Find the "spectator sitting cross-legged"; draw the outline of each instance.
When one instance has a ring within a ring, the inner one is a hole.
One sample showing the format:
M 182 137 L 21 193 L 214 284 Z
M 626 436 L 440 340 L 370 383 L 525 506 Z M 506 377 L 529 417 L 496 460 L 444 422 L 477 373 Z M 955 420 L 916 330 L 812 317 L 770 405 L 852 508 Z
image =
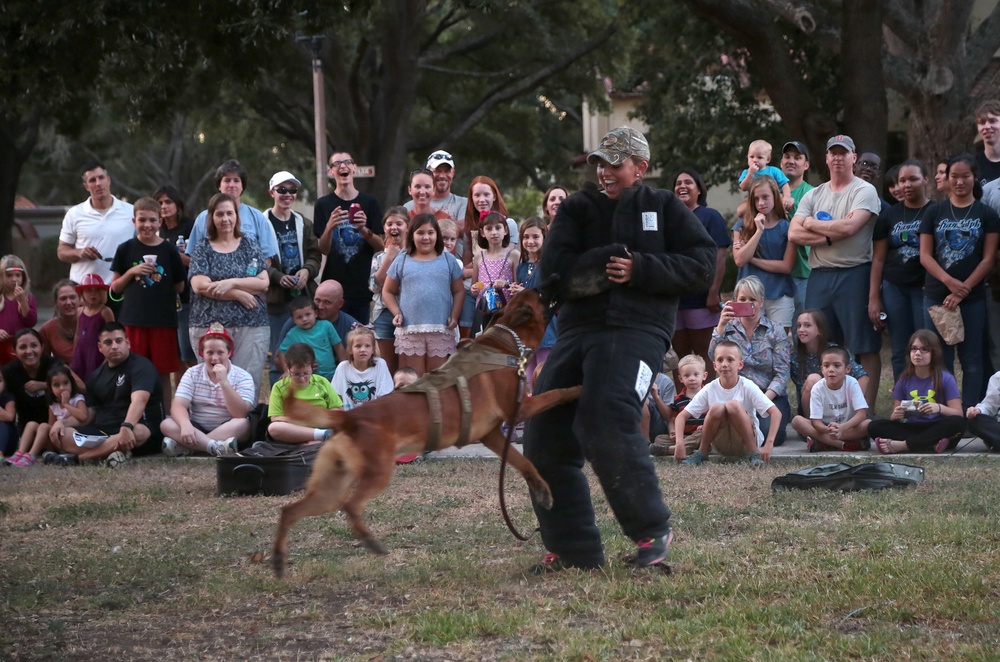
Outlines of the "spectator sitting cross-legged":
M 189 368 L 180 379 L 170 410 L 170 416 L 161 423 L 160 428 L 164 436 L 163 453 L 169 456 L 191 455 L 195 450 L 216 456 L 236 454 L 238 441 L 246 441 L 251 431 L 247 416 L 256 400 L 252 378 L 245 370 L 232 364 L 231 359 L 234 343 L 222 325 L 213 324 L 199 342 L 199 354 L 205 362 Z
M 272 387 L 268 412 L 271 422 L 268 427 L 268 435 L 279 442 L 293 444 L 308 444 L 320 442 L 330 437 L 332 430 L 325 428 L 314 428 L 293 423 L 284 414 L 284 401 L 294 387 L 294 398 L 328 409 L 338 409 L 343 406 L 343 402 L 327 379 L 315 373 L 316 359 L 311 347 L 303 343 L 297 343 L 290 346 L 283 357 L 288 367 L 288 375 L 280 380 Z

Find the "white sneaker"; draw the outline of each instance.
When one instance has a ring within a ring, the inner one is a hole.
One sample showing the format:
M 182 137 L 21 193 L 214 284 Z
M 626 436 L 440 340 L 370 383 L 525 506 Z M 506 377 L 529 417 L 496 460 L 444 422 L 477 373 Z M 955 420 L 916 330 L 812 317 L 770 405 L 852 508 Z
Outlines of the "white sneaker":
M 104 463 L 105 467 L 113 469 L 118 468 L 127 462 L 131 455 L 131 453 L 127 453 L 120 451 L 115 451 L 106 457 Z
M 209 440 L 209 451 L 211 455 L 218 457 L 233 455 L 237 454 L 238 450 L 238 445 L 236 437 L 231 437 L 224 440 Z
M 161 448 L 163 454 L 168 457 L 180 457 L 193 455 L 194 450 L 180 444 L 172 438 L 164 437 Z

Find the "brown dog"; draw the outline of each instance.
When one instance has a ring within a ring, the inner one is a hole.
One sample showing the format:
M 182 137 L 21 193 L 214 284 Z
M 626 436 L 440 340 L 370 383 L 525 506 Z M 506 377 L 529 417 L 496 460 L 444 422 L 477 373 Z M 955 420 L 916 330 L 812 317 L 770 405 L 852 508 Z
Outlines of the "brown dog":
M 372 535 L 362 518 L 364 506 L 388 485 L 399 453 L 422 451 L 426 446 L 432 419 L 425 393 L 397 391 L 352 410 L 326 410 L 290 397 L 285 402 L 284 412 L 290 419 L 308 425 L 333 429 L 335 434 L 319 450 L 303 499 L 283 506 L 273 550 L 273 569 L 280 578 L 284 573 L 287 554 L 287 540 L 291 528 L 299 519 L 342 509 L 359 539 L 373 552 L 384 554 L 385 550 Z M 554 390 L 524 400 L 519 412 L 516 407 L 519 381 L 516 367 L 504 367 L 468 377 L 468 389 L 472 405 L 470 439 L 480 441 L 498 455 L 502 453 L 505 440 L 501 430 L 501 422 L 528 418 L 535 414 L 578 397 L 580 387 Z M 519 358 L 518 341 L 535 351 L 545 330 L 544 307 L 536 290 L 526 289 L 511 298 L 499 322 L 474 340 L 473 344 L 490 347 Z M 441 424 L 439 449 L 455 445 L 460 436 L 461 400 L 457 387 L 453 385 L 440 391 Z M 548 486 L 531 463 L 517 449 L 509 448 L 508 461 L 525 478 L 535 502 L 545 508 L 551 508 L 552 498 Z M 446 373 L 455 371 L 459 357 L 455 356 L 440 369 Z M 506 326 L 515 336 L 500 326 Z

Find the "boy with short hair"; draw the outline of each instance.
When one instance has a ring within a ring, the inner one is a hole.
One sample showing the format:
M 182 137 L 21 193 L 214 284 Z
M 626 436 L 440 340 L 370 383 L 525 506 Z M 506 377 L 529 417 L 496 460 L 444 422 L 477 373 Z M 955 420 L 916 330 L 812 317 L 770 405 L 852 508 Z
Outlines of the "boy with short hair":
M 810 419 L 799 416 L 793 417 L 792 427 L 805 438 L 809 452 L 836 450 L 852 451 L 867 450 L 871 447 L 868 435 L 867 403 L 857 379 L 847 374 L 850 368 L 850 354 L 843 347 L 829 347 L 821 353 L 821 372 L 823 379 L 815 383 L 810 394 Z
M 132 351 L 151 360 L 160 376 L 165 407 L 169 408 L 171 400 L 170 374 L 180 367 L 177 337 L 177 296 L 185 287 L 185 270 L 176 246 L 158 236 L 161 223 L 159 202 L 149 197 L 142 197 L 133 206 L 136 236 L 118 246 L 111 264 L 113 278 L 108 295 L 112 299 L 122 301 L 118 321 L 124 325 Z
M 653 399 L 659 413 L 668 424 L 668 434 L 658 435 L 650 446 L 650 453 L 655 456 L 673 456 L 676 439 L 675 418 L 702 389 L 708 375 L 704 359 L 700 355 L 692 353 L 682 357 L 678 363 L 677 371 L 682 387 L 669 405 L 664 402 L 658 389 L 653 390 Z M 699 448 L 704 420 L 701 416 L 687 419 L 684 433 L 686 452 L 690 453 Z
M 268 427 L 268 434 L 278 442 L 293 444 L 306 444 L 324 441 L 332 435 L 331 430 L 326 428 L 314 428 L 293 423 L 284 414 L 283 408 L 285 399 L 294 385 L 294 398 L 328 409 L 340 409 L 344 404 L 329 381 L 319 374 L 314 374 L 316 363 L 316 357 L 311 347 L 303 343 L 296 343 L 288 347 L 284 357 L 288 374 L 276 383 L 271 390 L 268 413 L 271 421 Z
M 749 166 L 741 172 L 738 181 L 740 190 L 744 192 L 748 191 L 754 178 L 763 175 L 767 175 L 775 179 L 781 192 L 783 205 L 786 210 L 791 208 L 795 203 L 792 197 L 788 177 L 778 168 L 769 164 L 772 154 L 772 146 L 765 140 L 755 140 L 749 145 L 747 158 Z
M 327 320 L 318 319 L 313 302 L 308 296 L 298 296 L 289 305 L 291 316 L 295 326 L 291 328 L 278 348 L 282 355 L 290 346 L 297 343 L 307 344 L 315 350 L 316 373 L 331 381 L 339 362 L 346 359 L 346 354 L 340 337 L 332 323 Z M 288 369 L 288 362 L 284 359 L 284 366 Z
M 719 377 L 705 386 L 677 416 L 675 422 L 676 443 L 674 454 L 676 461 L 691 465 L 698 465 L 705 461 L 712 447 L 722 455 L 747 458 L 753 468 L 763 466 L 769 459 L 781 421 L 781 412 L 753 382 L 738 374 L 743 365 L 741 349 L 734 341 L 723 341 L 716 346 L 713 363 Z M 684 430 L 689 418 L 704 416 L 702 436 L 698 449 L 686 458 Z M 766 441 L 760 429 L 758 416 L 769 415 L 771 420 Z

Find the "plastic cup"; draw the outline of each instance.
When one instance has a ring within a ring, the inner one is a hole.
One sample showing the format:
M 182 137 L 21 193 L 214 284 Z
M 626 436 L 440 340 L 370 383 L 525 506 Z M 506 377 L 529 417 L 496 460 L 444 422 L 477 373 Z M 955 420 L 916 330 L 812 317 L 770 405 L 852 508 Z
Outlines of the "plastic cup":
M 155 265 L 157 261 L 157 256 L 155 255 L 143 255 L 143 259 L 145 263 L 153 265 Z

